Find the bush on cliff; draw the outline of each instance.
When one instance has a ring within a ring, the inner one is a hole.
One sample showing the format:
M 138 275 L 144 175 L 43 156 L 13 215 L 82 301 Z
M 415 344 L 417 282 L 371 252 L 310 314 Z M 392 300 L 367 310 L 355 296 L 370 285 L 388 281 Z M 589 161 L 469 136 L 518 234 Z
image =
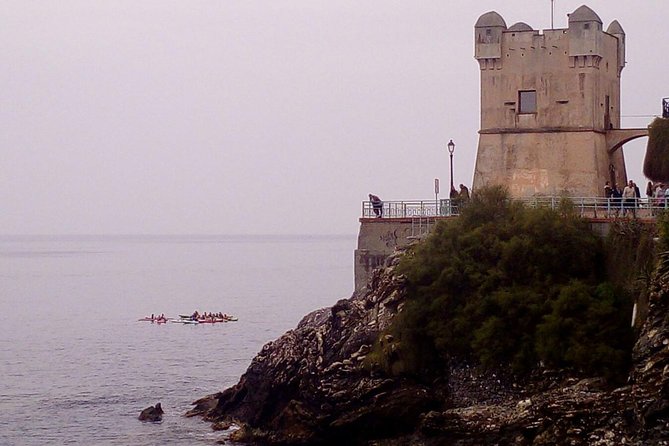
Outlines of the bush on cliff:
M 517 373 L 527 372 L 541 361 L 548 366 L 577 368 L 590 373 L 605 373 L 611 377 L 619 372 L 626 373 L 632 337 L 628 324 L 632 304 L 624 290 L 607 282 L 602 241 L 590 230 L 586 222 L 567 212 L 556 212 L 545 208 L 532 209 L 510 200 L 504 188 L 491 188 L 477 193 L 458 219 L 441 223 L 427 240 L 409 251 L 400 264 L 399 271 L 408 277 L 408 300 L 390 330 L 394 340 L 392 347 L 378 345 L 374 357 L 388 372 L 421 375 L 439 374 L 450 359 L 474 359 L 484 366 L 511 366 Z
M 644 162 L 643 170 L 646 177 L 653 181 L 665 182 L 669 180 L 669 119 L 659 117 L 654 119 L 649 128 L 649 137 Z
M 659 250 L 664 251 L 669 251 L 669 210 L 665 210 L 660 213 L 656 219 L 657 228 L 659 244 Z

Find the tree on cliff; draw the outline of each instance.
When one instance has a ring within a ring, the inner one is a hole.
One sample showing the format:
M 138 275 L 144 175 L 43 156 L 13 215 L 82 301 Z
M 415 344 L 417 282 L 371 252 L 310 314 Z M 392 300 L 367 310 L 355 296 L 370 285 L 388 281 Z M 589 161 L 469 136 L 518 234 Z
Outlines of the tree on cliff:
M 602 373 L 612 378 L 626 373 L 633 336 L 629 325 L 632 303 L 626 291 L 607 282 L 603 242 L 589 229 L 588 224 L 563 207 L 561 212 L 543 208 L 532 209 L 508 199 L 508 193 L 502 188 L 491 188 L 477 193 L 458 219 L 442 222 L 428 239 L 408 252 L 398 269 L 407 276 L 409 284 L 407 303 L 389 331 L 395 340 L 392 355 L 377 351 L 382 366 L 391 372 L 430 376 L 441 372 L 450 359 L 474 360 L 484 366 L 510 366 L 517 373 L 527 372 L 541 363 L 551 367 L 572 367 L 588 373 Z
M 653 181 L 661 182 L 665 182 L 669 181 L 669 119 L 663 118 L 655 118 L 649 127 L 649 137 L 644 161 L 643 170 L 645 176 Z

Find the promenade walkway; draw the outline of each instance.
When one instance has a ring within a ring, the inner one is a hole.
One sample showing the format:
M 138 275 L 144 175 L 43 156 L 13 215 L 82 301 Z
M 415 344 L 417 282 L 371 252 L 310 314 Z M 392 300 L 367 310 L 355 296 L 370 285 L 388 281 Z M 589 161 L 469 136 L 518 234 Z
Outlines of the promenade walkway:
M 669 199 L 658 201 L 654 199 L 637 199 L 632 202 L 627 202 L 622 199 L 595 197 L 571 197 L 567 199 L 572 203 L 578 215 L 590 219 L 601 219 L 606 220 L 624 217 L 647 219 L 653 219 L 662 211 L 669 208 Z M 362 201 L 362 214 L 361 219 L 404 219 L 427 218 L 445 218 L 459 215 L 459 208 L 456 201 L 447 199 L 439 200 L 425 200 L 387 201 L 383 202 L 382 211 L 379 216 L 370 201 Z M 531 207 L 544 207 L 557 210 L 560 206 L 563 198 L 558 196 L 545 196 L 516 199 Z

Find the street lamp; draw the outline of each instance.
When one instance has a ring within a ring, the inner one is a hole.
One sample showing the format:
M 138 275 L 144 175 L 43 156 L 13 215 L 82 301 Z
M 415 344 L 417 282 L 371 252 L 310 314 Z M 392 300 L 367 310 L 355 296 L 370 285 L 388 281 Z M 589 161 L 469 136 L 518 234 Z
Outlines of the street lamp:
M 447 145 L 448 150 L 450 157 L 450 180 L 451 194 L 454 189 L 453 178 L 453 155 L 455 148 L 455 144 L 452 139 L 451 139 Z

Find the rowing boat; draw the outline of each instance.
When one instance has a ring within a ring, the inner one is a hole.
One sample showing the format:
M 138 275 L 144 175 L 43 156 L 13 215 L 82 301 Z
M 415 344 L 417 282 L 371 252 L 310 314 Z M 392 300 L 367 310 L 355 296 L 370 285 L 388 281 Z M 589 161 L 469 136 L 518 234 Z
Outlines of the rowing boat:
M 189 324 L 199 324 L 200 322 L 196 320 L 184 319 L 172 319 L 169 321 L 174 323 Z

